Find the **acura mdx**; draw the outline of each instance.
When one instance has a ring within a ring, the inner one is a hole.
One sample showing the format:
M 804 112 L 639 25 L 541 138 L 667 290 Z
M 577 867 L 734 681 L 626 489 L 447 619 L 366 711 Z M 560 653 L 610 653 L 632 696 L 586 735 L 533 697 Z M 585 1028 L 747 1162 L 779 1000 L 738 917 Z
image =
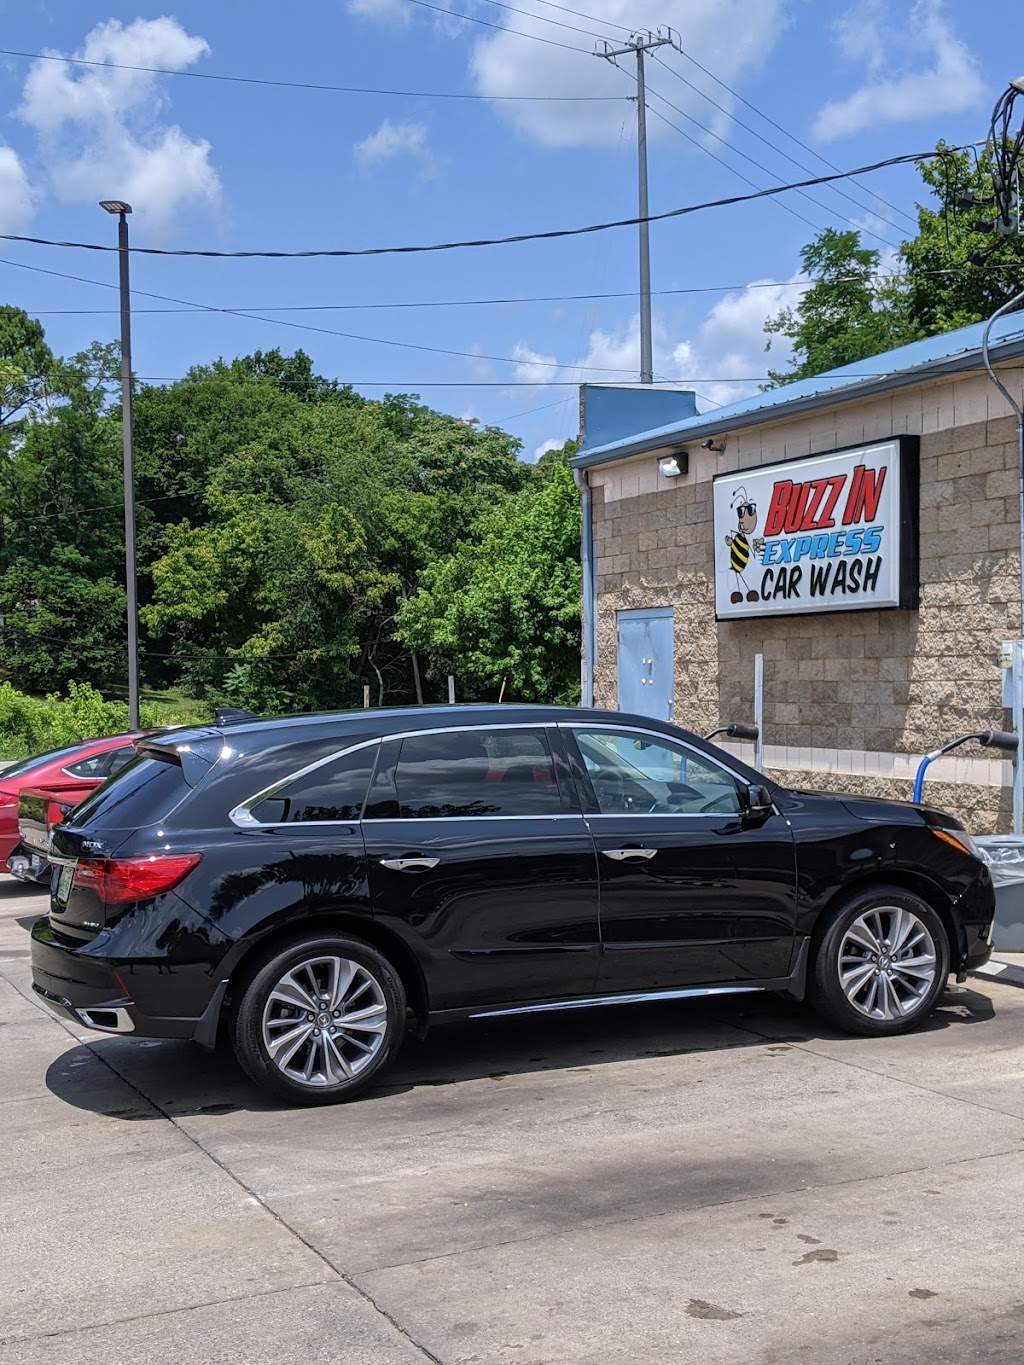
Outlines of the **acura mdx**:
M 98 1032 L 193 1040 L 210 1047 L 225 1033 L 250 1078 L 293 1103 L 322 1103 L 351 1098 L 382 1077 L 409 1030 L 437 1022 L 654 1000 L 772 991 L 808 1001 L 832 1024 L 857 1034 L 894 1035 L 928 1016 L 952 971 L 959 977 L 988 959 L 995 900 L 991 878 L 969 835 L 947 814 L 921 805 L 785 789 L 711 743 L 649 718 L 599 710 L 505 705 L 357 711 L 220 725 L 139 739 L 134 760 L 81 805 L 52 833 L 51 909 L 32 929 L 33 988 L 56 1012 Z

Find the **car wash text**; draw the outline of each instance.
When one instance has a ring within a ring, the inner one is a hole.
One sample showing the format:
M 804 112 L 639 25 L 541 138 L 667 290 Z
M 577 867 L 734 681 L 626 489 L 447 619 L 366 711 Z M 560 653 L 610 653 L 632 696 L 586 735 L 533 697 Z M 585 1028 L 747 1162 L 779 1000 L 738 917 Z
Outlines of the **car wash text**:
M 886 525 L 876 523 L 888 469 L 857 464 L 851 471 L 801 481 L 778 479 L 773 486 L 765 519 L 761 555 L 762 572 L 759 595 L 764 603 L 808 597 L 814 601 L 875 591 L 883 568 L 881 549 Z

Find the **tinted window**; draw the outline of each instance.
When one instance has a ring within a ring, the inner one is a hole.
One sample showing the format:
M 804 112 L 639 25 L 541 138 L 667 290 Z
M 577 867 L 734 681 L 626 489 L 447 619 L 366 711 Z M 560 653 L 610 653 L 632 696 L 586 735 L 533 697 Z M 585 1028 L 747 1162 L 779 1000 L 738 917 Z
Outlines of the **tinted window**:
M 112 778 L 107 781 L 74 810 L 73 825 L 101 829 L 125 829 L 138 828 L 159 822 L 190 790 L 181 766 L 176 758 L 136 758 Z
M 113 774 L 118 772 L 136 757 L 134 746 L 130 745 L 116 749 L 110 757 L 110 762 L 109 773 Z
M 378 747 L 369 745 L 321 766 L 283 786 L 251 808 L 254 818 L 264 823 L 328 821 L 356 821 L 360 819 Z
M 62 749 L 35 756 L 17 763 L 0 771 L 0 784 L 10 778 L 22 776 L 48 764 L 73 755 L 80 751 L 82 745 L 76 745 Z
M 562 809 L 547 741 L 542 731 L 466 731 L 409 737 L 403 740 L 395 779 L 401 818 L 414 818 L 498 815 L 547 815 L 560 813 Z
M 675 813 L 688 814 L 738 812 L 741 808 L 736 782 L 726 771 L 683 745 L 628 731 L 578 730 L 574 732 L 601 814 Z
M 111 757 L 111 751 L 106 751 L 67 765 L 62 769 L 66 774 L 81 778 L 99 778 L 106 775 L 110 771 Z

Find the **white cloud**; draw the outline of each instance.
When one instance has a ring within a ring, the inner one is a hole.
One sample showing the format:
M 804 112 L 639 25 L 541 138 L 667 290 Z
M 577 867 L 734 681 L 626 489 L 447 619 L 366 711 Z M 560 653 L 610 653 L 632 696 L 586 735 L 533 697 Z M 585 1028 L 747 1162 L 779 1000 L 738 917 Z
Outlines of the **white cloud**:
M 373 133 L 353 145 L 354 156 L 362 169 L 402 156 L 410 156 L 420 163 L 422 176 L 429 178 L 436 173 L 436 163 L 427 143 L 427 129 L 424 124 L 411 122 L 396 123 L 386 118 Z
M 38 133 L 42 162 L 57 198 L 69 203 L 94 201 L 104 197 L 126 198 L 140 218 L 163 230 L 189 205 L 217 206 L 221 190 L 219 176 L 210 161 L 211 143 L 189 138 L 180 127 L 160 121 L 164 103 L 158 89 L 158 76 L 150 72 L 111 67 L 80 67 L 49 60 L 34 63 L 26 80 L 18 116 Z M 190 35 L 171 17 L 122 23 L 114 19 L 95 26 L 75 56 L 91 61 L 184 70 L 210 51 L 204 39 Z
M 347 7 L 349 12 L 359 17 L 378 21 L 393 26 L 397 23 L 403 25 L 409 22 L 411 7 L 403 0 L 349 0 Z
M 23 232 L 31 221 L 34 209 L 34 195 L 21 162 L 16 152 L 8 146 L 0 145 L 0 231 L 11 233 Z
M 715 405 L 726 405 L 756 392 L 770 368 L 785 369 L 791 358 L 785 342 L 775 338 L 771 354 L 766 356 L 765 318 L 797 303 L 806 282 L 796 275 L 786 282 L 755 282 L 753 287 L 728 293 L 718 300 L 690 337 L 673 337 L 665 322 L 655 318 L 652 332 L 655 380 L 695 386 L 702 398 Z M 512 352 L 518 362 L 514 378 L 542 388 L 556 381 L 637 382 L 639 364 L 639 315 L 616 329 L 598 329 L 591 333 L 585 355 L 574 363 L 557 363 L 555 357 L 535 350 L 521 340 Z
M 582 49 L 579 53 L 540 43 L 507 30 L 476 41 L 470 65 L 477 92 L 493 97 L 533 95 L 616 96 L 618 100 L 601 103 L 505 101 L 495 104 L 497 112 L 529 137 L 543 145 L 559 147 L 615 144 L 622 135 L 627 97 L 634 88 L 635 61 L 631 56 L 618 59 L 627 75 L 592 55 L 593 38 L 551 27 L 551 8 L 537 0 L 521 0 L 520 12 L 509 17 L 511 29 Z M 766 62 L 784 25 L 785 0 L 664 0 L 656 19 L 677 30 L 683 49 L 730 86 Z M 648 92 L 663 93 L 675 105 L 720 132 L 723 121 L 700 96 L 650 59 L 646 69 Z M 650 11 L 633 0 L 591 0 L 586 9 L 600 31 L 623 33 L 650 22 Z M 721 104 L 731 107 L 733 97 L 676 53 L 667 48 L 660 57 L 694 85 L 706 90 Z M 656 117 L 647 122 L 650 139 L 675 135 Z M 666 116 L 679 123 L 679 115 L 669 110 Z M 654 98 L 651 108 L 662 108 Z
M 535 351 L 523 342 L 517 342 L 513 348 L 512 355 L 517 362 L 514 372 L 515 381 L 523 383 L 545 384 L 558 377 L 561 367 L 556 357 Z
M 553 450 L 560 450 L 565 442 L 552 439 L 549 439 L 542 442 L 535 450 L 528 463 L 537 463 L 544 454 Z
M 954 31 L 945 14 L 942 0 L 914 0 L 908 12 L 898 13 L 889 0 L 863 0 L 835 26 L 836 42 L 845 58 L 864 64 L 866 80 L 858 89 L 844 99 L 829 101 L 818 111 L 813 128 L 815 136 L 826 142 L 870 128 L 964 111 L 974 107 L 985 93 L 977 59 Z

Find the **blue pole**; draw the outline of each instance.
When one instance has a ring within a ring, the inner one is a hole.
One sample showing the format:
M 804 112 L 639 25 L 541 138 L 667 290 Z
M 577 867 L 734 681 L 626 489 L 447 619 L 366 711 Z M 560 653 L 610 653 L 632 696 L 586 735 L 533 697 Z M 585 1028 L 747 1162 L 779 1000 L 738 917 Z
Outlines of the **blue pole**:
M 912 799 L 914 803 L 919 803 L 921 799 L 924 776 L 927 768 L 930 764 L 932 760 L 932 755 L 926 755 L 922 760 L 918 767 L 915 778 Z

